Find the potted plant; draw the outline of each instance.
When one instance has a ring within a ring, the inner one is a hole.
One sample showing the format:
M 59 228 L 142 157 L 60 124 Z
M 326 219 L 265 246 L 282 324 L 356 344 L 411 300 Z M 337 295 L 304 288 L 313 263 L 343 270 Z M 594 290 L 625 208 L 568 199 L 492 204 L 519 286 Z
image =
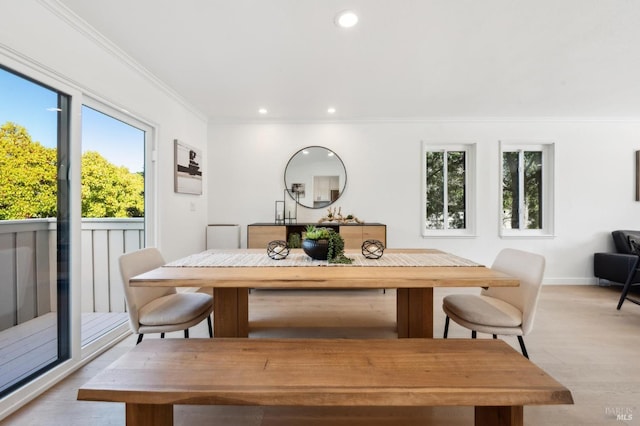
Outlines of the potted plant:
M 302 244 L 302 248 L 306 254 L 314 259 L 321 260 L 327 260 L 331 263 L 351 263 L 351 259 L 344 256 L 344 241 L 340 234 L 329 228 L 319 227 L 312 225 L 307 225 L 306 232 Z

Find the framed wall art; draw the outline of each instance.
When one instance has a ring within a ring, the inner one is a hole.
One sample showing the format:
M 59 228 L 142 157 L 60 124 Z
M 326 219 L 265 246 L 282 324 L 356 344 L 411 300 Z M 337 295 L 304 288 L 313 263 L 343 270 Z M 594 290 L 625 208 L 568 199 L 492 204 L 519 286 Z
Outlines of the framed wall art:
M 202 195 L 202 176 L 203 164 L 202 151 L 196 148 L 190 146 L 176 139 L 174 142 L 174 154 L 175 158 L 174 177 L 174 192 L 179 193 Z

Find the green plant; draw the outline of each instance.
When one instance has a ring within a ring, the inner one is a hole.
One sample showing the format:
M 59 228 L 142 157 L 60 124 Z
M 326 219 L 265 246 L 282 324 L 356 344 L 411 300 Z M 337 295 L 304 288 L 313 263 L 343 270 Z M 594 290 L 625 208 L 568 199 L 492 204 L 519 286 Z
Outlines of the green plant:
M 331 229 L 322 227 L 318 228 L 313 225 L 307 225 L 305 235 L 305 239 L 314 240 L 328 240 L 331 234 L 336 232 Z
M 340 264 L 351 264 L 353 260 L 345 256 L 344 251 L 344 241 L 341 235 L 336 232 L 332 232 L 329 237 L 328 244 L 328 254 L 327 258 L 329 263 Z
M 305 239 L 312 240 L 328 240 L 328 246 L 327 259 L 329 263 L 340 264 L 348 264 L 352 263 L 352 260 L 344 255 L 344 241 L 341 235 L 330 228 L 322 227 L 317 227 L 313 225 L 307 225 L 305 235 Z
M 293 233 L 289 235 L 288 244 L 289 248 L 300 248 L 301 246 L 301 237 L 299 233 Z

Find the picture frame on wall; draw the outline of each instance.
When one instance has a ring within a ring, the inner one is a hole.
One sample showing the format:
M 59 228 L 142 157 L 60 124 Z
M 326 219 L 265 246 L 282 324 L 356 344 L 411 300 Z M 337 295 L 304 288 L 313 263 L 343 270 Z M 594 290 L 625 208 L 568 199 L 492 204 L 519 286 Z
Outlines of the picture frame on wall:
M 202 151 L 175 139 L 174 142 L 174 156 L 175 160 L 174 173 L 174 192 L 179 193 L 201 195 L 202 191 L 203 164 Z

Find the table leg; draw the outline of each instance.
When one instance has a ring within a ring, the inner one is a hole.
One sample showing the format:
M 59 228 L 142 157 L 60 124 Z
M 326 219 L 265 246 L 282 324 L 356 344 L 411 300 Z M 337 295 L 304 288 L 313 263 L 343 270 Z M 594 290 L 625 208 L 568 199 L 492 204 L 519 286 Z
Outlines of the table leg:
M 248 337 L 249 328 L 248 325 L 248 288 L 213 288 L 214 309 L 213 312 L 214 319 L 213 323 L 214 327 L 214 337 Z
M 475 426 L 523 426 L 523 406 L 475 406 Z
M 150 404 L 142 404 L 126 403 L 126 426 L 173 426 L 173 405 L 168 404 L 164 405 Z
M 397 291 L 397 325 L 399 338 L 433 338 L 433 288 L 399 288 Z

